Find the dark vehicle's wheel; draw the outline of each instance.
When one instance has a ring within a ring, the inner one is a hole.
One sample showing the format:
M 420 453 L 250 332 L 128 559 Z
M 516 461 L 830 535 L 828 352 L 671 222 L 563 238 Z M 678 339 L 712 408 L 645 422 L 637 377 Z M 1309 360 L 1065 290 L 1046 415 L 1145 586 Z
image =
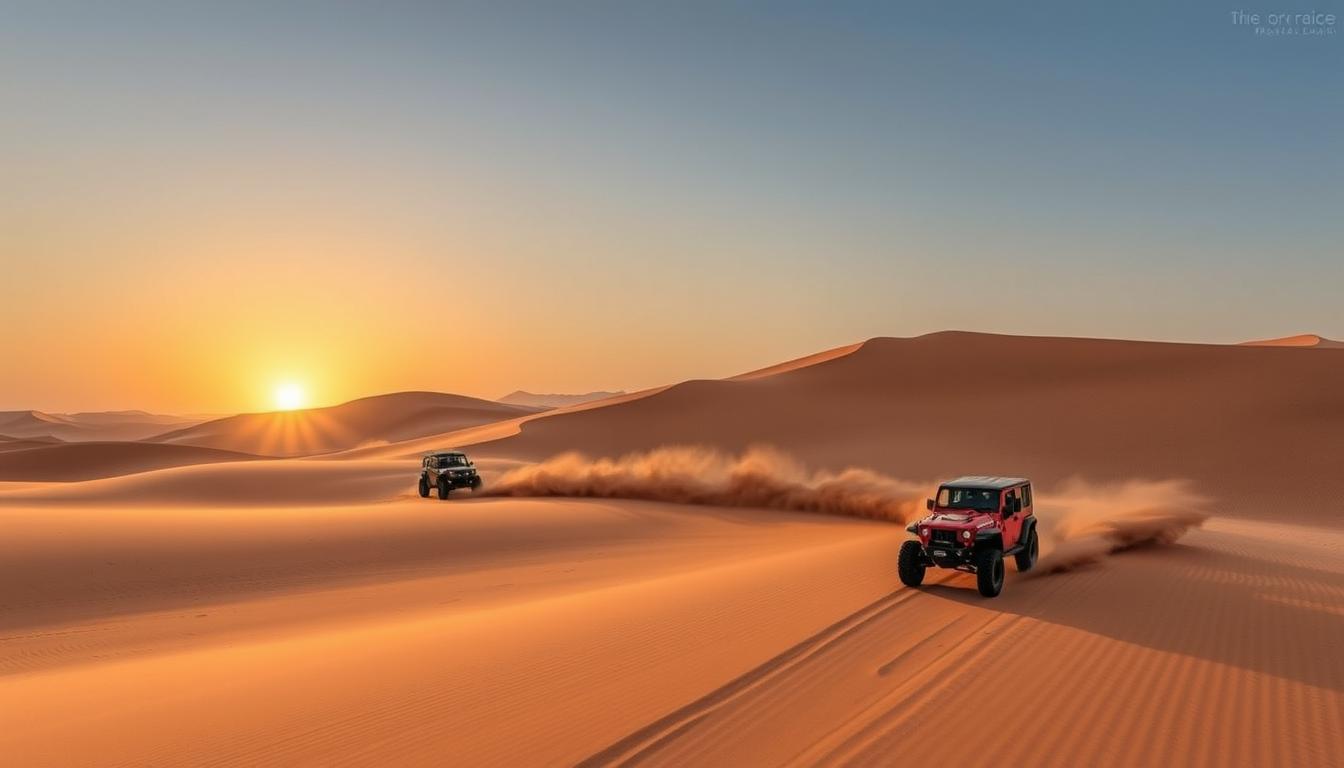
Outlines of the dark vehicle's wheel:
M 427 498 L 430 493 L 430 487 L 427 478 L 422 475 L 419 480 L 418 487 L 420 497 Z
M 976 554 L 975 559 L 978 590 L 981 595 L 987 597 L 996 597 L 1001 593 L 1005 575 L 1005 568 L 1001 551 L 997 549 L 984 549 Z
M 472 479 L 470 486 L 470 490 L 474 493 L 476 493 L 480 491 L 483 485 L 482 480 L 478 477 Z
M 1014 556 L 1017 572 L 1025 572 L 1030 570 L 1037 563 L 1039 544 L 1037 531 L 1033 528 L 1030 534 L 1028 541 L 1022 551 L 1019 552 Z
M 925 575 L 926 567 L 922 560 L 922 549 L 920 543 L 915 541 L 905 541 L 901 547 L 898 559 L 898 573 L 903 584 L 910 587 L 917 587 L 921 585 Z
M 437 482 L 437 486 L 438 498 L 441 500 L 445 500 L 449 498 L 449 494 L 451 489 L 446 479 L 441 477 Z

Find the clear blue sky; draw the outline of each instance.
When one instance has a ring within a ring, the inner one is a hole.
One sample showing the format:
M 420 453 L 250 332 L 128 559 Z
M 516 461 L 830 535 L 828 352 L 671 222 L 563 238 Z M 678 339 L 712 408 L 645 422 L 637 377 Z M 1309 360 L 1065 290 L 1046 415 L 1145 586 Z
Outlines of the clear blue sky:
M 26 373 L 0 395 L 0 405 L 61 407 L 139 405 L 205 410 L 248 407 L 250 393 L 170 397 L 127 376 L 111 401 L 71 378 L 63 353 L 200 368 L 187 351 L 203 326 L 225 337 L 222 365 L 352 383 L 314 387 L 333 400 L 375 389 L 422 387 L 496 396 L 516 387 L 552 390 L 635 387 L 695 376 L 719 376 L 873 335 L 910 335 L 944 328 L 1220 342 L 1309 331 L 1344 338 L 1343 28 L 1331 35 L 1267 37 L 1231 22 L 1232 10 L 1341 12 L 1340 2 L 1231 6 L 1206 3 L 592 3 L 39 3 L 3 4 L 0 14 L 0 306 L 0 320 L 42 341 L 0 340 Z M 446 324 L 497 353 L 489 368 L 422 361 L 410 336 L 428 323 Z M 378 350 L 377 375 L 354 376 L 341 350 L 314 351 L 342 333 Z M 73 331 L 109 328 L 95 350 L 63 347 Z M 426 286 L 457 270 L 469 285 Z

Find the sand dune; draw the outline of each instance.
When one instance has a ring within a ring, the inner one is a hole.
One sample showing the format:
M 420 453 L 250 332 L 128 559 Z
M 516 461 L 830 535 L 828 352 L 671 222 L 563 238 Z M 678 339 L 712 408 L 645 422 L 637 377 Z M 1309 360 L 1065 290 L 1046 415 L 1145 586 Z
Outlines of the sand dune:
M 498 399 L 500 403 L 545 409 L 562 407 L 603 400 L 608 398 L 625 394 L 622 390 L 612 392 L 600 391 L 576 394 L 540 394 L 518 390 Z
M 1244 346 L 1301 347 L 1339 349 L 1344 347 L 1344 342 L 1325 338 L 1315 334 L 1301 334 L 1297 335 L 1277 338 L 1242 342 Z
M 131 474 L 169 467 L 250 460 L 258 457 L 238 452 L 178 445 L 166 445 L 131 442 L 103 442 L 49 443 L 33 441 L 16 441 L 0 444 L 0 481 L 77 481 Z
M 37 438 L 16 438 L 0 435 L 0 451 L 6 451 L 25 450 L 29 448 L 40 447 L 44 447 L 63 444 L 65 442 L 54 438 L 49 437 Z
M 200 422 L 198 418 L 153 414 L 141 411 L 84 412 L 69 414 L 54 414 L 31 410 L 0 412 L 0 432 L 11 437 L 33 439 L 52 438 L 63 441 L 130 441 L 143 439 L 170 430 L 188 427 Z
M 855 343 L 812 354 L 731 377 L 728 379 L 742 381 L 762 378 L 800 369 L 838 358 L 853 353 L 864 345 L 861 343 Z
M 701 445 L 737 453 L 758 442 L 777 446 L 812 466 L 836 470 L 862 465 L 901 478 L 926 480 L 967 473 L 1021 474 L 1049 486 L 1077 476 L 1093 481 L 1188 479 L 1225 514 L 1270 517 L 1288 487 L 1308 518 L 1335 525 L 1337 457 L 1344 453 L 1344 356 L 1287 354 L 1268 348 L 942 333 L 910 339 L 874 339 L 848 354 L 768 376 L 744 380 L 686 382 L 645 397 L 597 409 L 544 415 L 519 424 L 520 433 L 474 446 L 475 454 L 540 460 L 576 448 L 596 456 L 614 456 L 664 445 Z
M 517 435 L 525 424 L 538 418 L 577 413 L 623 404 L 643 399 L 667 390 L 671 386 L 660 386 L 628 393 L 608 393 L 607 397 L 555 406 L 553 410 L 549 409 L 476 427 L 468 427 L 417 439 L 345 451 L 342 457 L 359 458 L 408 458 L 445 447 L 475 445 Z M 855 344 L 829 350 L 735 376 L 728 380 L 744 380 L 767 377 L 775 374 L 794 370 L 845 355 L 859 348 L 862 344 Z M 574 444 L 571 449 L 585 449 L 593 444 L 589 439 Z
M 199 452 L 219 463 L 201 463 L 184 466 L 150 467 L 113 473 L 86 482 L 36 485 L 30 483 L 10 491 L 0 487 L 0 505 L 32 503 L 74 505 L 132 504 L 142 506 L 296 505 L 300 506 L 343 505 L 392 500 L 414 493 L 418 469 L 403 462 L 356 460 L 335 462 L 295 459 L 239 462 L 247 455 L 183 446 L 129 444 L 124 452 L 132 456 L 143 449 L 152 457 L 155 450 L 163 450 L 169 459 L 178 455 L 176 451 Z
M 657 387 L 618 395 L 601 400 L 585 402 L 553 409 L 537 411 L 507 419 L 410 440 L 385 444 L 375 444 L 342 452 L 331 457 L 340 459 L 389 458 L 411 459 L 431 451 L 479 444 L 517 435 L 525 424 L 535 419 L 563 414 L 579 413 L 635 401 L 663 392 L 668 387 Z M 491 456 L 514 461 L 514 457 L 496 452 Z
M 510 405 L 456 395 L 425 392 L 404 392 L 355 400 L 337 406 L 282 412 L 244 414 L 211 421 L 151 438 L 155 442 L 202 446 L 270 456 L 302 456 L 352 449 L 366 444 L 406 440 L 512 418 L 535 412 L 535 408 Z

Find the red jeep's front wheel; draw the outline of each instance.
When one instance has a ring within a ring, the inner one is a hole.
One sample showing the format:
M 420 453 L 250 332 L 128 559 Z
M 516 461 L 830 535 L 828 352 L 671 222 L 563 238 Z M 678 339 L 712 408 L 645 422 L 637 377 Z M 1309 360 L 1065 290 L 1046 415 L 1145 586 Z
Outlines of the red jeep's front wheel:
M 978 591 L 984 597 L 996 597 L 1001 593 L 1005 575 L 1005 569 L 1001 549 L 987 548 L 976 553 L 975 560 Z
M 898 573 L 903 584 L 910 587 L 919 587 L 922 583 L 926 569 L 922 555 L 922 548 L 919 542 L 913 541 L 907 541 L 902 544 L 898 559 Z

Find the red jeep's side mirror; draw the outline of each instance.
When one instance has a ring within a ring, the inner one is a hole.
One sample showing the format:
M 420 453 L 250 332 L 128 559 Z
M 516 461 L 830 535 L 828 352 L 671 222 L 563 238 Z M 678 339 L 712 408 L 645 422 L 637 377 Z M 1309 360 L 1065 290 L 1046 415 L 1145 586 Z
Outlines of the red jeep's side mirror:
M 934 510 L 935 503 L 933 499 L 926 499 L 926 508 L 930 511 Z

